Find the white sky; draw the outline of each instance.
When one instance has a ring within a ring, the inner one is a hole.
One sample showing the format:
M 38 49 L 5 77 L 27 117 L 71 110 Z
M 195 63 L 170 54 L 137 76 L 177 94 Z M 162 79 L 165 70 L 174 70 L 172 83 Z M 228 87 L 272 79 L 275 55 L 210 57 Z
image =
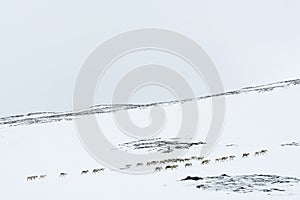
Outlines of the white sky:
M 22 1 L 0 1 L 0 98 L 0 116 L 37 111 L 55 111 L 68 110 L 72 108 L 72 96 L 74 84 L 81 65 L 93 49 L 114 35 L 137 28 L 152 27 L 165 28 L 183 33 L 200 44 L 214 61 L 221 76 L 226 90 L 250 85 L 300 77 L 300 22 L 300 1 L 294 0 L 253 0 L 249 1 L 231 0 L 213 0 L 205 1 L 197 0 L 189 1 L 169 0 L 161 1 L 157 0 L 145 1 L 136 0 L 120 1 L 64 1 L 52 0 L 40 1 L 36 0 Z M 151 95 L 143 95 L 145 101 L 153 100 Z

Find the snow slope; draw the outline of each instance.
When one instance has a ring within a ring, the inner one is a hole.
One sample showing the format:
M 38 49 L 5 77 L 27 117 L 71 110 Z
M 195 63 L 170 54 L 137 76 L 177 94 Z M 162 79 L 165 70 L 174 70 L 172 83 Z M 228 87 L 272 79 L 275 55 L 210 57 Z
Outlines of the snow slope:
M 123 173 L 110 169 L 96 162 L 84 149 L 76 132 L 72 119 L 48 121 L 44 123 L 30 123 L 26 125 L 19 124 L 12 126 L 2 123 L 0 130 L 0 177 L 1 199 L 21 199 L 25 200 L 46 199 L 97 199 L 101 198 L 118 199 L 145 199 L 164 198 L 181 199 L 185 198 L 194 199 L 204 198 L 209 199 L 223 198 L 228 199 L 263 199 L 267 197 L 271 199 L 300 199 L 300 184 L 296 182 L 276 185 L 276 188 L 285 191 L 262 191 L 270 186 L 254 186 L 259 189 L 246 193 L 222 189 L 215 191 L 216 183 L 205 183 L 205 181 L 179 181 L 188 176 L 206 177 L 226 174 L 232 177 L 242 176 L 242 181 L 234 180 L 238 184 L 255 184 L 243 178 L 247 175 L 251 176 L 255 174 L 272 175 L 281 176 L 283 181 L 287 177 L 300 178 L 300 147 L 296 145 L 281 145 L 300 141 L 299 128 L 300 124 L 298 116 L 300 109 L 298 103 L 300 99 L 300 87 L 296 86 L 263 93 L 242 93 L 238 95 L 226 95 L 226 120 L 224 125 L 221 139 L 211 154 L 206 159 L 212 159 L 210 164 L 202 165 L 201 161 L 191 160 L 186 162 L 178 163 L 178 169 L 171 170 L 153 171 L 158 166 L 167 166 L 162 164 L 147 166 L 143 165 L 154 173 L 139 175 Z M 203 133 L 207 130 L 211 117 L 210 98 L 197 101 L 201 111 L 199 132 L 195 141 L 202 141 L 206 138 Z M 177 115 L 179 103 L 164 105 L 165 113 L 172 115 L 168 119 L 170 128 L 168 132 L 158 136 L 163 140 L 168 140 L 174 136 L 172 130 L 175 134 L 178 122 Z M 146 124 L 149 123 L 148 114 L 148 109 L 133 109 L 129 112 L 134 120 L 139 120 Z M 129 138 L 112 134 L 110 140 L 116 145 L 131 142 Z M 184 158 L 198 155 L 202 145 L 192 145 Z M 231 155 L 236 155 L 235 160 L 216 163 L 213 159 Z M 97 174 L 89 173 L 81 176 L 81 171 L 95 169 L 105 167 L 104 171 Z M 38 179 L 31 181 L 26 180 L 27 176 L 42 175 L 47 175 L 46 179 Z M 100 121 L 111 117 L 109 113 L 103 112 L 97 115 Z M 268 154 L 254 157 L 254 152 L 268 148 Z M 201 183 L 208 184 L 214 189 L 206 190 L 197 188 Z M 242 158 L 242 153 L 250 153 L 249 158 Z M 61 172 L 69 173 L 66 177 L 58 177 Z M 185 163 L 192 163 L 192 167 L 184 167 Z M 128 151 L 138 152 L 127 145 Z M 1 118 L 2 122 L 7 122 L 12 119 Z M 130 163 L 134 168 L 137 163 Z M 37 115 L 52 115 L 43 113 Z

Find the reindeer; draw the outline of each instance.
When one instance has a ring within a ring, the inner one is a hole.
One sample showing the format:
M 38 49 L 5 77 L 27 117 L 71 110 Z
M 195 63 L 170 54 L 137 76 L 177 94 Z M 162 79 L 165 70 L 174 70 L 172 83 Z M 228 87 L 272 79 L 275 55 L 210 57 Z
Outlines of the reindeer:
M 89 171 L 90 170 L 82 170 L 81 175 L 87 174 Z
M 204 157 L 197 157 L 197 161 L 198 160 L 200 161 L 204 159 Z
M 104 171 L 104 168 L 99 168 L 101 169 L 93 169 L 92 172 L 94 174 L 101 172 L 99 171 Z
M 46 177 L 46 175 L 40 175 L 39 179 L 45 179 Z
M 92 174 L 95 174 L 100 172 L 100 169 L 93 169 L 92 172 Z
M 156 166 L 155 171 L 160 171 L 164 168 L 160 167 L 157 167 Z
M 154 165 L 159 164 L 159 161 L 152 161 L 151 163 Z
M 254 156 L 260 156 L 261 154 L 261 152 L 259 151 L 257 152 L 256 153 L 255 151 Z
M 172 171 L 173 169 L 177 169 L 178 167 L 178 165 L 172 165 L 171 167 Z
M 140 167 L 143 166 L 143 163 L 138 163 L 137 162 L 136 167 Z
M 215 160 L 216 164 L 217 162 L 221 162 L 222 158 L 216 158 Z
M 260 153 L 261 154 L 263 155 L 267 153 L 269 151 L 265 149 L 266 150 L 261 150 Z
M 165 167 L 166 170 L 171 169 L 172 169 L 172 166 L 169 165 Z
M 188 167 L 192 166 L 192 163 L 186 163 L 185 166 L 185 168 Z
M 59 175 L 59 177 L 63 177 L 67 176 L 67 173 L 65 172 L 61 172 Z
M 129 168 L 133 165 L 131 164 L 126 164 L 125 167 L 127 168 Z
M 165 160 L 163 160 L 158 163 L 163 164 L 164 164 L 168 161 Z
M 196 156 L 192 156 L 191 159 L 193 160 L 197 160 L 198 157 Z
M 150 161 L 152 162 L 147 162 L 146 165 L 149 166 L 159 164 L 159 161 Z
M 242 156 L 242 158 L 246 158 L 249 157 L 250 153 L 243 153 Z
M 27 176 L 27 181 L 31 181 L 34 180 L 36 176 L 29 176 L 28 178 Z
M 222 157 L 221 160 L 221 161 L 225 162 L 224 161 L 228 160 L 228 156 L 224 156 L 226 157 Z
M 229 155 L 229 160 L 233 160 L 236 156 L 232 155 L 230 157 Z
M 204 165 L 205 164 L 209 164 L 210 162 L 210 160 L 203 160 L 201 164 Z

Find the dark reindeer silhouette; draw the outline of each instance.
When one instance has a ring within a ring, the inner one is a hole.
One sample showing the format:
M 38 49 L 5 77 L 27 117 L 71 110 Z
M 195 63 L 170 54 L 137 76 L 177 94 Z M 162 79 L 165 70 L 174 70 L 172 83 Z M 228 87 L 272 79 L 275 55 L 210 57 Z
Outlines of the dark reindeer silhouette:
M 59 175 L 59 177 L 63 177 L 67 176 L 67 173 L 65 172 L 61 172 Z
M 45 179 L 47 175 L 40 175 L 39 179 Z
M 242 156 L 242 158 L 246 158 L 249 157 L 250 153 L 243 153 Z
M 230 157 L 229 155 L 229 160 L 233 160 L 236 156 L 232 155 Z
M 228 160 L 228 156 L 225 156 L 221 158 L 221 162 L 222 160 L 223 162 L 227 160 Z
M 266 150 L 261 150 L 260 153 L 262 155 L 266 154 L 268 151 L 269 150 L 264 149 Z
M 203 160 L 201 163 L 202 165 L 207 164 L 211 163 L 210 162 L 210 160 Z
M 174 169 L 178 168 L 178 165 L 169 165 L 165 167 L 166 170 L 169 169 L 173 170 Z
M 127 164 L 126 163 L 125 168 L 129 169 L 128 168 L 132 167 L 132 164 Z
M 155 171 L 160 171 L 164 168 L 160 167 L 157 167 L 156 166 Z
M 35 175 L 36 176 L 31 176 L 27 177 L 27 181 L 31 181 L 37 179 L 39 177 Z
M 187 167 L 191 167 L 192 165 L 192 163 L 186 163 L 185 165 L 185 169 Z
M 98 173 L 105 170 L 103 169 L 105 168 L 101 168 L 97 169 L 93 169 L 92 172 L 94 174 Z
M 90 170 L 82 170 L 81 175 L 87 174 L 89 171 Z

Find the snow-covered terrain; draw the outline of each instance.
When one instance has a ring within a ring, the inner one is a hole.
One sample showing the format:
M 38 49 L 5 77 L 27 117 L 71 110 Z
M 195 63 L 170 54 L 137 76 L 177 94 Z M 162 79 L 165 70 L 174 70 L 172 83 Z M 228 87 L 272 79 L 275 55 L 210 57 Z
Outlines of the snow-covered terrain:
M 272 85 L 260 86 L 256 88 L 248 88 L 225 94 L 226 98 L 226 120 L 224 124 L 222 135 L 215 149 L 205 158 L 199 158 L 200 149 L 205 145 L 205 133 L 208 128 L 211 114 L 210 105 L 210 98 L 199 98 L 198 103 L 200 110 L 200 124 L 197 135 L 193 143 L 186 143 L 183 138 L 174 138 L 173 132 L 169 131 L 149 140 L 137 141 L 113 133 L 107 136 L 116 147 L 128 152 L 141 153 L 161 152 L 163 159 L 141 163 L 127 163 L 123 168 L 146 168 L 150 173 L 137 175 L 110 169 L 106 166 L 98 163 L 89 155 L 82 145 L 75 129 L 74 118 L 92 114 L 96 114 L 100 122 L 111 118 L 111 111 L 128 108 L 132 119 L 148 122 L 148 108 L 153 105 L 148 105 L 141 109 L 139 105 L 121 106 L 115 108 L 108 106 L 102 106 L 94 107 L 84 111 L 61 113 L 41 113 L 0 118 L 0 177 L 1 199 L 18 199 L 21 195 L 24 200 L 53 199 L 98 199 L 102 198 L 111 199 L 200 199 L 253 199 L 300 199 L 300 149 L 299 145 L 300 139 L 299 106 L 300 94 L 299 80 L 292 82 L 283 82 Z M 171 115 L 165 127 L 176 132 L 178 119 L 174 113 L 178 112 L 180 105 L 177 101 L 169 104 L 162 104 L 166 113 Z M 184 148 L 188 150 L 184 156 L 176 158 L 168 158 L 168 151 L 176 151 L 176 148 Z M 207 165 L 204 160 L 211 160 Z M 254 154 L 262 150 L 268 150 L 260 153 Z M 249 156 L 241 157 L 249 152 Z

